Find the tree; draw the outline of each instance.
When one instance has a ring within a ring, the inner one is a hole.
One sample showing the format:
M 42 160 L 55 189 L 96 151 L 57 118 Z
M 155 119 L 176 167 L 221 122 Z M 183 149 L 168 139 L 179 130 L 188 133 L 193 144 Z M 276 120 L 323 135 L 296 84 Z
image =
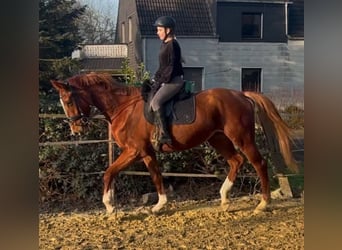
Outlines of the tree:
M 80 21 L 80 27 L 82 35 L 84 39 L 84 43 L 89 44 L 107 44 L 114 43 L 115 35 L 116 23 L 118 8 L 118 0 L 77 0 L 80 2 L 87 5 L 88 7 L 83 17 Z
M 77 21 L 84 13 L 87 7 L 81 5 L 75 0 L 40 0 L 39 3 L 39 81 L 40 95 L 41 99 L 48 98 L 49 91 L 51 91 L 50 79 L 59 77 L 64 78 L 73 74 L 78 68 L 77 62 L 70 59 L 70 55 L 75 48 L 82 40 L 82 36 L 80 35 Z
M 40 58 L 48 59 L 49 58 L 60 58 L 71 55 L 71 52 L 75 49 L 76 45 L 82 41 L 82 38 L 79 33 L 79 29 L 77 21 L 84 13 L 86 9 L 86 6 L 82 6 L 74 0 L 40 0 L 39 19 L 39 42 Z
M 102 14 L 94 9 L 88 8 L 83 16 L 79 21 L 79 25 L 81 34 L 83 39 L 83 43 L 88 44 L 105 44 L 114 43 L 115 35 L 115 24 L 113 20 L 109 16 Z

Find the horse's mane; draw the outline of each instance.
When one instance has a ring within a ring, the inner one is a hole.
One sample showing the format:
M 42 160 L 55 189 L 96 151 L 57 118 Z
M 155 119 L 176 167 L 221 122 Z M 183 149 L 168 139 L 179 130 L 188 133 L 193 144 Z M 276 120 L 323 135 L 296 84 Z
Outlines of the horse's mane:
M 81 88 L 98 85 L 103 87 L 107 90 L 109 91 L 113 91 L 117 94 L 126 95 L 134 95 L 140 93 L 140 92 L 139 88 L 135 87 L 128 86 L 125 84 L 114 79 L 110 74 L 106 73 L 96 73 L 92 73 L 84 74 L 80 74 L 72 77 L 67 80 L 70 84 L 76 87 Z
M 82 74 L 76 75 L 68 79 L 68 82 L 73 85 L 77 87 L 83 88 L 85 87 L 97 85 L 101 85 L 105 87 L 105 88 L 109 90 L 118 87 L 120 88 L 125 86 L 112 78 L 113 77 L 109 74 L 103 73 L 90 73 L 86 74 Z

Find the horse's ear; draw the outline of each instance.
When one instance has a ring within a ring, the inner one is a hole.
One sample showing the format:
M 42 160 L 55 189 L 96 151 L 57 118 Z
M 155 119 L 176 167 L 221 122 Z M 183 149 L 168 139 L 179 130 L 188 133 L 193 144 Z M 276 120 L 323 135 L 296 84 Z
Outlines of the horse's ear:
M 60 90 L 64 89 L 66 88 L 66 84 L 65 83 L 54 80 L 50 80 L 51 83 L 54 88 L 59 91 Z

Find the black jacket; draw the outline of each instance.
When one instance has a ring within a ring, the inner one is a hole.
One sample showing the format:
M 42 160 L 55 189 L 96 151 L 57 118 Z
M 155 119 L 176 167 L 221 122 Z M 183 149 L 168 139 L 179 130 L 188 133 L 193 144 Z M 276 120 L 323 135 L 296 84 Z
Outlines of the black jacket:
M 179 76 L 184 75 L 183 69 L 181 61 L 181 49 L 177 41 L 178 40 L 173 39 L 165 43 L 164 41 L 161 45 L 159 55 L 159 67 L 155 75 L 154 80 L 160 84 L 163 83 L 169 83 L 175 76 Z

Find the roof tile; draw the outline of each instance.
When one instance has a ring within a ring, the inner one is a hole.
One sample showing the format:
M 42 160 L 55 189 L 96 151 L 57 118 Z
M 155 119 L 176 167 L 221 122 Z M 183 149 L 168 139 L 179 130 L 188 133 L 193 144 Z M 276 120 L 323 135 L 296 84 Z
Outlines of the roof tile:
M 93 71 L 100 70 L 116 70 L 121 69 L 124 58 L 86 58 L 81 60 L 81 64 L 83 69 L 88 70 L 95 70 Z
M 207 0 L 136 0 L 140 29 L 142 35 L 155 35 L 155 29 L 153 25 L 156 19 L 160 16 L 168 15 L 176 19 L 176 34 L 180 36 L 215 36 L 213 20 Z

